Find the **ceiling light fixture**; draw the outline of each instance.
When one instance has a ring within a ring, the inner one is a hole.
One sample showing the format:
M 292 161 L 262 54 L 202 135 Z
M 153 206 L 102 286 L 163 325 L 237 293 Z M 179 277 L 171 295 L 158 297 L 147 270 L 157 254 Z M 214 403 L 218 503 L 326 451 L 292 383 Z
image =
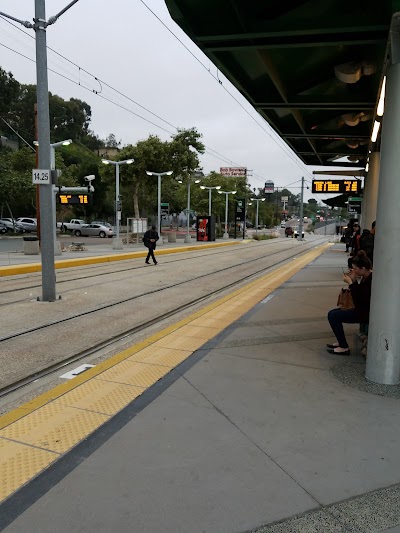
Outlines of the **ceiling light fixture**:
M 384 113 L 385 99 L 386 77 L 386 75 L 383 79 L 379 101 L 377 109 L 377 115 L 381 117 Z
M 380 126 L 380 122 L 376 121 L 375 121 L 372 134 L 371 136 L 371 140 L 374 144 L 376 142 Z

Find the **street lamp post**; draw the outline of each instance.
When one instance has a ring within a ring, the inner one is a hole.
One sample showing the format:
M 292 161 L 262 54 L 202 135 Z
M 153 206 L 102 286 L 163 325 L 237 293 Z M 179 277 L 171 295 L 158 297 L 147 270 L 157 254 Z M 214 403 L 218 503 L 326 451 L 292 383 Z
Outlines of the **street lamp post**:
M 208 189 L 209 193 L 209 215 L 210 217 L 212 213 L 211 206 L 211 192 L 213 189 L 217 190 L 221 189 L 221 186 L 208 187 L 206 186 L 201 185 L 200 188 L 201 189 L 203 190 Z
M 195 171 L 192 176 L 188 176 L 187 179 L 187 231 L 184 242 L 186 243 L 190 243 L 191 241 L 190 230 L 190 187 L 192 180 L 195 184 L 200 183 L 201 179 L 200 178 L 204 176 L 203 172 L 201 171 Z M 178 180 L 179 183 L 183 183 L 183 180 L 179 179 Z
M 256 234 L 258 234 L 258 219 L 259 207 L 259 203 L 260 201 L 263 202 L 265 201 L 265 198 L 251 198 L 252 203 L 254 200 L 256 203 Z
M 123 249 L 122 242 L 119 236 L 120 234 L 119 229 L 121 214 L 121 207 L 119 189 L 119 169 L 120 165 L 125 164 L 132 164 L 135 160 L 131 159 L 120 161 L 114 161 L 102 159 L 102 163 L 108 165 L 110 164 L 115 166 L 116 172 L 116 184 L 115 207 L 116 231 L 116 237 L 113 243 L 113 249 L 119 250 Z
M 236 194 L 236 191 L 222 191 L 218 190 L 218 193 L 221 194 L 225 194 L 226 199 L 225 216 L 225 232 L 223 235 L 223 239 L 229 239 L 228 224 L 228 200 L 229 194 Z
M 54 241 L 54 255 L 62 255 L 61 244 L 57 241 L 56 234 L 56 229 L 57 225 L 56 218 L 57 220 L 56 213 L 56 199 L 57 191 L 54 185 L 53 186 L 52 203 L 52 207 L 54 215 L 53 235 Z M 71 139 L 67 139 L 67 140 L 50 144 L 51 149 L 50 154 L 50 161 L 51 163 L 50 168 L 55 171 L 56 168 L 55 153 L 55 149 L 62 146 L 67 146 L 73 143 Z
M 169 171 L 161 173 L 154 172 L 150 171 L 146 171 L 147 176 L 157 176 L 158 178 L 158 212 L 157 223 L 158 231 L 160 238 L 158 242 L 158 244 L 162 244 L 161 231 L 161 177 L 164 176 L 169 176 L 173 174 L 173 171 Z

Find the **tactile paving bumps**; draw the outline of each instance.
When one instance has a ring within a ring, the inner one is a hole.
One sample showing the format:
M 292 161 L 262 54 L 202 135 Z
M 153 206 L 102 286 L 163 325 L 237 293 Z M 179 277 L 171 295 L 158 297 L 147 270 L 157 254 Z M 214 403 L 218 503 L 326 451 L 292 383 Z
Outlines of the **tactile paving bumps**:
M 59 457 L 59 455 L 48 451 L 42 450 L 25 445 L 13 442 L 0 438 L 0 502 L 48 466 Z
M 179 364 L 192 354 L 192 351 L 179 350 L 154 346 L 156 345 L 151 345 L 148 347 L 143 349 L 129 357 L 128 361 L 142 362 L 148 364 L 152 364 L 166 366 L 170 369 L 173 368 Z
M 142 393 L 143 389 L 138 387 L 122 384 L 102 381 L 94 378 L 70 391 L 56 401 L 63 405 L 110 415 L 116 414 L 118 412 Z
M 146 388 L 146 389 L 155 383 L 170 371 L 169 367 L 140 363 L 126 360 L 116 365 L 112 368 L 98 375 L 98 379 L 103 380 L 134 385 L 138 387 Z
M 108 415 L 77 409 L 70 407 L 66 407 L 57 400 L 37 410 L 4 428 L 0 432 L 0 436 L 15 440 L 16 441 L 33 445 L 47 450 L 51 450 L 60 453 L 64 453 L 82 440 L 110 418 Z

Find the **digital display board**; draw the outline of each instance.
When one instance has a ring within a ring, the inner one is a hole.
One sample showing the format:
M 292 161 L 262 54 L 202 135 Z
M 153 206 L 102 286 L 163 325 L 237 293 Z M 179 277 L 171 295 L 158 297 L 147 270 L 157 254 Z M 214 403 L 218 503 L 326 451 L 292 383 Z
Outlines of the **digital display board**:
M 341 194 L 350 193 L 361 193 L 361 180 L 312 180 L 312 193 L 337 193 Z
M 81 204 L 82 205 L 89 204 L 90 202 L 90 198 L 91 198 L 89 194 L 60 194 L 59 196 L 59 200 L 60 204 L 67 205 L 77 205 Z

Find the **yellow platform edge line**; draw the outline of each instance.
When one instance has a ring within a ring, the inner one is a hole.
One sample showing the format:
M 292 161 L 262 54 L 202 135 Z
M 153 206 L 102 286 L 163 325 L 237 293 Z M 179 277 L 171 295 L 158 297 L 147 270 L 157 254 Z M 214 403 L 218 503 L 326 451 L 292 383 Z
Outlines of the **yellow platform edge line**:
M 233 299 L 251 288 L 268 282 L 268 286 L 263 288 L 263 292 L 258 301 L 264 298 L 309 263 L 318 257 L 330 247 L 331 243 L 325 243 L 303 254 L 290 263 L 286 263 L 282 266 L 278 266 L 266 275 L 253 281 L 208 305 L 198 311 L 142 341 L 120 352 L 109 359 L 100 363 L 74 379 L 59 385 L 4 415 L 0 416 L 0 429 L 4 428 L 77 387 L 95 377 L 124 360 L 175 331 Z M 253 305 L 258 302 L 251 298 Z M 233 317 L 232 322 L 237 319 Z
M 138 258 L 142 258 L 147 256 L 147 250 L 135 252 L 128 252 L 120 254 L 114 254 L 72 259 L 63 259 L 55 261 L 55 268 L 60 269 L 86 265 L 128 260 Z M 211 243 L 199 245 L 187 246 L 163 249 L 157 249 L 157 255 L 167 255 L 177 253 L 183 253 L 189 251 L 198 251 L 204 249 L 216 248 L 241 244 L 246 244 L 252 241 L 229 241 L 221 243 Z M 41 263 L 30 263 L 23 265 L 13 265 L 0 267 L 0 277 L 16 275 L 41 271 Z

